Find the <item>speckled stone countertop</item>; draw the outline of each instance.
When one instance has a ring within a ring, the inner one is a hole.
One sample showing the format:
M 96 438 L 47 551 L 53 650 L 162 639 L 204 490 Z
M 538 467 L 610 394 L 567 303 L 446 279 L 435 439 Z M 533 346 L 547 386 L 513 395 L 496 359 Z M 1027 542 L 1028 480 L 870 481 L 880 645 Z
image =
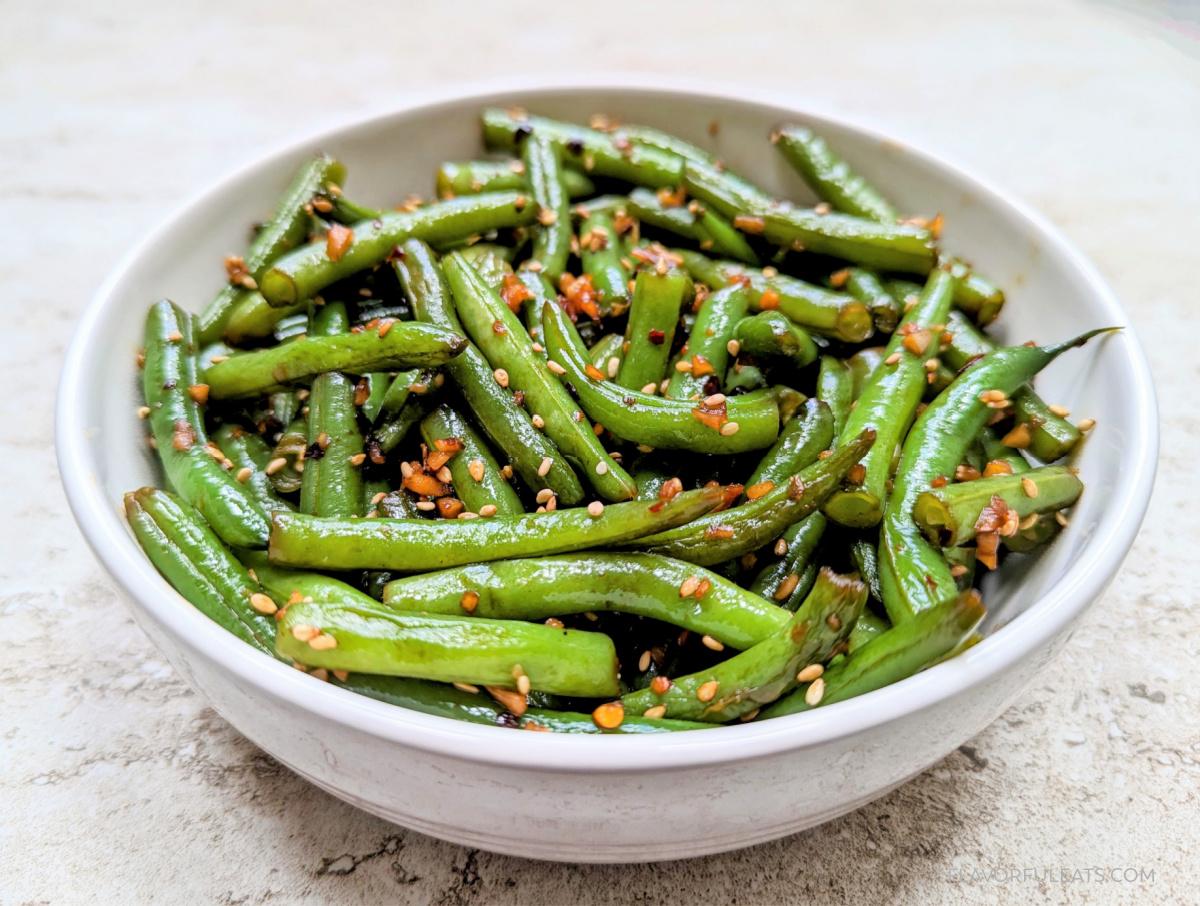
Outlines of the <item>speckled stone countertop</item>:
M 602 10 L 544 4 L 239 3 L 59 2 L 0 5 L 0 196 L 6 213 L 0 259 L 3 313 L 0 574 L 0 905 L 26 903 L 704 903 L 1197 902 L 1200 632 L 1195 620 L 1200 481 L 1193 470 L 1199 439 L 1196 248 L 1200 248 L 1200 24 L 1188 24 L 1183 2 L 1147 2 L 1143 18 L 1102 5 L 1048 1 L 990 4 L 855 2 L 727 5 L 695 0 L 684 17 L 645 3 L 607 3 Z M 310 787 L 236 734 L 165 665 L 108 587 L 68 514 L 53 460 L 52 397 L 58 363 L 76 315 L 118 255 L 187 193 L 279 141 L 360 112 L 384 109 L 405 91 L 516 70 L 639 69 L 793 91 L 944 151 L 1012 190 L 1059 225 L 1097 264 L 1129 309 L 1151 351 L 1164 424 L 1158 488 L 1142 533 L 1112 589 L 1086 616 L 1062 657 L 992 727 L 908 785 L 849 816 L 783 841 L 691 862 L 615 868 L 540 864 L 460 848 L 385 824 Z

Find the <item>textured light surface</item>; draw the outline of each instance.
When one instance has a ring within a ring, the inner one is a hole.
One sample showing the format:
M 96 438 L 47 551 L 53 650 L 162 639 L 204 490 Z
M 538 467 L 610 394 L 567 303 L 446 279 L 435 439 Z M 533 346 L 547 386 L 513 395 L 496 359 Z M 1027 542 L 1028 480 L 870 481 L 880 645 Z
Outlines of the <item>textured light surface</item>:
M 1146 22 L 1076 3 L 1007 3 L 991 8 L 922 3 L 765 4 L 689 4 L 686 18 L 644 5 L 607 4 L 601 22 L 581 8 L 443 3 L 423 9 L 377 2 L 332 10 L 328 4 L 144 4 L 122 0 L 104 5 L 28 4 L 0 9 L 6 51 L 0 74 L 0 187 L 6 215 L 0 262 L 6 328 L 0 366 L 5 519 L 0 522 L 0 639 L 0 901 L 415 903 L 903 901 L 1176 901 L 1196 890 L 1196 830 L 1200 635 L 1194 617 L 1199 482 L 1190 474 L 1200 427 L 1190 395 L 1197 387 L 1195 250 L 1200 242 L 1200 186 L 1193 177 L 1200 150 L 1200 42 L 1173 30 L 1171 45 L 1155 39 Z M 642 69 L 787 90 L 945 152 L 1017 194 L 1055 222 L 1094 260 L 1140 326 L 1159 385 L 1164 449 L 1158 488 L 1142 535 L 1109 593 L 1084 619 L 1064 654 L 1007 714 L 963 749 L 891 795 L 814 831 L 738 853 L 652 867 L 560 867 L 469 851 L 389 826 L 310 787 L 234 733 L 164 665 L 106 586 L 66 510 L 52 460 L 52 385 L 73 318 L 118 254 L 185 194 L 285 138 L 387 106 L 406 89 L 535 68 Z M 1153 869 L 1153 883 L 949 882 L 952 869 Z

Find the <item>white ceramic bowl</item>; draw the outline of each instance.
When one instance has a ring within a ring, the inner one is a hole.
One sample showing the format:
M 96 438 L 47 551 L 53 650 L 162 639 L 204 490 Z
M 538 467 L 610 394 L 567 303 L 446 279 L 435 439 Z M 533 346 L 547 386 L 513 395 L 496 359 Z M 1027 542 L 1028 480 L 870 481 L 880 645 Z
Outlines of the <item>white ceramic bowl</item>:
M 765 140 L 771 126 L 787 119 L 811 124 L 905 211 L 946 214 L 945 245 L 1006 287 L 1011 298 L 997 326 L 1004 340 L 1056 341 L 1094 326 L 1131 323 L 1095 270 L 1053 227 L 1006 194 L 930 153 L 832 116 L 819 116 L 781 100 L 763 101 L 690 87 L 646 87 L 643 79 L 553 87 L 516 84 L 429 100 L 294 143 L 231 174 L 186 203 L 138 244 L 105 280 L 80 320 L 62 375 L 57 412 L 58 457 L 70 505 L 90 545 L 128 602 L 138 622 L 173 665 L 234 727 L 277 759 L 332 794 L 406 827 L 487 850 L 554 860 L 610 862 L 670 859 L 733 849 L 804 829 L 860 806 L 932 765 L 999 715 L 1064 644 L 1074 623 L 1112 580 L 1136 535 L 1149 499 L 1157 458 L 1157 412 L 1150 372 L 1132 329 L 1065 355 L 1038 379 L 1044 395 L 1098 421 L 1077 461 L 1087 486 L 1069 529 L 1043 555 L 1011 564 L 988 583 L 989 637 L 962 656 L 890 687 L 837 705 L 766 722 L 671 735 L 632 737 L 552 736 L 461 723 L 387 706 L 317 681 L 252 650 L 195 610 L 162 579 L 138 549 L 119 512 L 122 492 L 161 480 L 134 412 L 140 401 L 134 361 L 146 308 L 163 295 L 199 311 L 221 280 L 221 258 L 244 243 L 247 224 L 264 214 L 303 156 L 318 147 L 347 163 L 349 195 L 374 204 L 430 193 L 434 168 L 440 160 L 475 157 L 481 150 L 476 114 L 486 105 L 515 103 L 540 113 L 581 121 L 597 110 L 670 130 L 707 148 L 772 191 L 801 199 L 811 196 Z

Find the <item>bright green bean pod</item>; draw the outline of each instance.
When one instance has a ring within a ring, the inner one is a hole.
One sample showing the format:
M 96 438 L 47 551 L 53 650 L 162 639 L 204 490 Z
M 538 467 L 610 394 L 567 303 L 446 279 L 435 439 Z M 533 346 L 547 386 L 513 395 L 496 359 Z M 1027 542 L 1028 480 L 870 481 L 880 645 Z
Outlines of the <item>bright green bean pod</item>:
M 1024 449 L 1043 462 L 1052 462 L 1069 454 L 1077 445 L 1082 435 L 1078 428 L 1052 411 L 1031 386 L 1019 389 L 1012 397 L 1017 423 L 1027 426 L 1028 442 Z M 943 353 L 943 358 L 949 367 L 957 370 L 963 368 L 973 359 L 997 348 L 995 343 L 974 326 L 966 316 L 953 311 L 948 318 L 947 330 L 952 336 Z
M 466 419 L 450 407 L 443 405 L 434 410 L 421 424 L 422 437 L 431 449 L 439 449 L 438 441 L 456 440 L 462 443 L 461 449 L 453 455 L 447 463 L 456 495 L 463 503 L 468 511 L 485 516 L 523 514 L 525 510 L 517 493 L 499 472 L 501 468 L 481 438 Z M 484 507 L 492 508 L 484 513 Z
M 272 449 L 260 435 L 245 430 L 238 426 L 226 424 L 215 433 L 214 440 L 226 458 L 233 462 L 233 474 L 238 481 L 245 485 L 265 511 L 281 508 L 293 509 L 294 505 L 280 497 L 265 471 L 272 458 Z
M 736 284 L 742 285 L 747 293 L 751 311 L 777 310 L 796 324 L 813 333 L 853 343 L 862 342 L 872 335 L 874 328 L 871 314 L 863 303 L 849 295 L 828 290 L 785 275 L 747 267 L 737 262 L 716 260 L 690 250 L 672 249 L 683 258 L 684 266 L 697 282 L 704 283 L 714 290 Z
M 696 401 L 665 399 L 638 391 L 623 389 L 611 381 L 588 373 L 587 351 L 563 311 L 556 306 L 548 304 L 543 309 L 543 328 L 550 361 L 564 370 L 563 378 L 577 393 L 584 411 L 618 437 L 655 448 L 690 450 L 705 453 L 731 453 L 764 448 L 774 443 L 779 431 L 781 401 L 792 404 L 781 396 L 784 391 L 768 390 L 725 399 L 710 409 L 704 400 Z
M 204 376 L 213 398 L 243 398 L 267 393 L 283 387 L 289 382 L 330 371 L 340 371 L 358 374 L 369 372 L 441 365 L 460 353 L 467 345 L 463 337 L 431 325 L 408 322 L 390 323 L 390 329 L 332 336 L 308 336 L 274 347 L 237 354 L 208 368 Z
M 990 427 L 984 427 L 976 438 L 985 464 L 995 461 L 1002 462 L 1014 473 L 1022 473 L 1030 471 L 1033 467 L 1019 450 L 1004 445 Z
M 542 265 L 543 271 L 556 282 L 565 269 L 570 250 L 570 242 L 572 234 L 569 201 L 562 174 L 561 149 L 547 137 L 535 133 L 522 143 L 522 155 L 532 196 L 539 208 L 538 217 L 539 226 L 535 227 L 532 257 Z
M 445 162 L 437 169 L 435 177 L 437 195 L 441 200 L 459 196 L 510 190 L 518 191 L 527 189 L 526 166 L 521 160 L 514 158 L 500 161 L 486 160 L 458 162 Z M 592 195 L 596 189 L 591 180 L 581 173 L 567 169 L 563 174 L 563 184 L 569 196 L 574 198 Z
M 308 446 L 302 478 L 300 510 L 314 516 L 347 517 L 363 515 L 362 496 L 361 457 L 356 465 L 355 458 L 363 456 L 363 438 L 357 424 L 357 411 L 354 405 L 354 382 L 339 371 L 320 374 L 313 382 L 309 399 Z
M 446 364 L 445 370 L 458 388 L 468 407 L 492 442 L 506 457 L 529 488 L 550 488 L 564 505 L 574 505 L 583 499 L 585 491 L 573 471 L 548 438 L 532 425 L 529 410 L 516 404 L 513 393 L 496 382 L 493 369 L 475 344 L 469 343 L 460 355 Z M 426 244 L 413 240 L 402 245 L 403 256 L 395 262 L 395 268 L 418 319 L 457 333 L 465 333 L 456 313 L 452 295 L 441 268 Z M 538 474 L 546 458 L 551 460 L 550 470 L 544 475 Z
M 764 567 L 755 578 L 750 587 L 751 592 L 786 606 L 783 602 L 787 602 L 794 594 L 801 575 L 811 561 L 827 526 L 827 519 L 818 511 L 789 526 L 781 537 L 786 544 L 786 550 L 779 560 Z M 794 582 L 788 581 L 791 576 L 797 577 Z
M 436 380 L 437 374 L 429 369 L 411 369 L 397 373 L 394 377 L 385 372 L 375 372 L 363 376 L 368 380 L 369 396 L 360 408 L 369 423 L 375 424 L 381 420 L 395 416 L 405 405 L 413 394 L 420 395 L 427 393 Z
M 584 273 L 591 275 L 592 283 L 598 294 L 597 303 L 602 317 L 619 314 L 628 308 L 630 300 L 629 273 L 621 263 L 626 248 L 617 228 L 613 211 L 581 205 L 575 209 L 579 216 L 579 255 Z
M 276 261 L 259 282 L 263 296 L 274 306 L 287 306 L 311 297 L 338 280 L 385 262 L 398 245 L 414 237 L 430 243 L 445 243 L 500 228 L 528 225 L 536 219 L 537 209 L 523 193 L 497 192 L 444 201 L 410 212 L 389 212 L 379 219 L 358 222 L 349 228 L 350 238 L 339 243 L 333 234 L 326 242 L 317 242 L 292 252 Z
M 309 217 L 305 208 L 316 194 L 333 185 L 340 185 L 345 179 L 345 169 L 342 164 L 323 154 L 307 161 L 299 170 L 279 200 L 272 216 L 256 233 L 242 259 L 250 280 L 245 279 L 239 284 L 227 283 L 197 319 L 196 334 L 201 345 L 206 345 L 220 338 L 234 311 L 262 299 L 255 289 L 267 266 L 283 254 L 303 244 L 308 231 Z M 266 336 L 261 332 L 252 336 Z
M 820 453 L 828 449 L 834 440 L 832 412 L 827 405 L 817 400 L 807 400 L 782 430 L 777 441 L 763 457 L 745 484 L 746 490 L 757 487 L 757 491 L 765 493 L 764 487 L 768 482 L 773 488 L 787 482 L 791 477 L 816 461 Z M 745 500 L 747 495 L 744 490 L 741 500 Z
M 693 367 L 686 370 L 671 370 L 666 397 L 689 400 L 696 395 L 705 397 L 723 389 L 723 377 L 728 370 L 730 358 L 730 344 L 737 324 L 746 314 L 749 302 L 748 295 L 743 287 L 735 285 L 712 292 L 703 301 L 682 354 Z M 706 373 L 704 362 L 712 368 L 712 373 Z
M 651 393 L 655 390 L 645 390 L 649 384 L 656 387 L 664 377 L 682 307 L 693 291 L 691 279 L 683 272 L 671 271 L 661 274 L 643 270 L 637 274 L 626 334 L 627 345 L 616 380 L 618 386 Z
M 899 300 L 888 291 L 884 283 L 875 272 L 864 268 L 850 267 L 838 273 L 845 275 L 844 287 L 849 294 L 864 304 L 871 313 L 876 331 L 889 334 L 893 332 L 901 320 L 903 313 Z
M 274 620 L 251 607 L 251 599 L 260 589 L 242 566 L 229 552 L 197 512 L 180 499 L 164 491 L 148 487 L 124 495 L 125 512 L 134 535 L 152 563 L 180 594 L 207 616 L 237 637 L 263 652 L 273 653 Z
M 637 501 L 610 505 L 596 515 L 588 508 L 559 509 L 542 513 L 468 520 L 347 520 L 321 519 L 299 514 L 276 514 L 269 549 L 271 560 L 280 565 L 332 570 L 351 569 L 393 569 L 410 573 L 510 558 L 557 554 L 630 541 L 692 521 L 720 504 L 726 491 L 718 486 L 680 494 L 668 503 Z
M 481 116 L 484 140 L 489 149 L 512 151 L 531 134 L 540 134 L 548 137 L 562 148 L 564 164 L 591 175 L 619 178 L 636 184 L 654 187 L 670 187 L 680 185 L 684 160 L 677 155 L 646 146 L 625 147 L 613 135 L 578 125 L 496 108 L 488 108 Z
M 841 524 L 853 527 L 868 527 L 879 522 L 887 495 L 886 485 L 890 477 L 893 451 L 903 439 L 921 401 L 926 383 L 926 360 L 937 357 L 938 343 L 936 325 L 945 323 L 951 304 L 954 279 L 947 271 L 939 269 L 932 272 L 918 304 L 908 312 L 887 347 L 884 363 L 868 381 L 844 427 L 843 436 L 854 436 L 866 428 L 875 429 L 878 437 L 877 446 L 862 460 L 865 472 L 855 488 L 837 491 L 823 509 L 828 517 Z
M 309 666 L 385 675 L 513 688 L 523 672 L 534 690 L 557 694 L 596 697 L 616 694 L 619 690 L 616 655 L 611 640 L 605 635 L 514 621 L 502 621 L 397 613 L 372 601 L 368 604 L 294 603 L 287 608 L 276 636 L 277 652 Z
M 674 679 L 669 689 L 661 694 L 648 689 L 624 695 L 622 702 L 627 712 L 640 715 L 650 708 L 664 707 L 666 717 L 725 722 L 750 714 L 775 701 L 795 688 L 799 669 L 826 661 L 842 646 L 862 610 L 867 594 L 866 587 L 859 581 L 824 569 L 820 573 L 811 593 L 791 619 L 769 639 L 708 669 Z
M 854 172 L 844 160 L 831 150 L 824 140 L 805 127 L 797 125 L 783 125 L 772 132 L 771 141 L 820 199 L 842 212 L 882 223 L 899 221 L 899 214 L 884 197 L 865 180 Z
M 976 593 L 957 596 L 915 616 L 910 620 L 881 633 L 826 670 L 822 677 L 824 693 L 814 705 L 806 702 L 807 684 L 761 713 L 761 719 L 773 718 L 839 702 L 879 689 L 908 677 L 931 665 L 955 649 L 970 636 L 986 614 Z
M 791 525 L 806 517 L 820 506 L 839 485 L 851 467 L 861 459 L 873 442 L 874 434 L 868 429 L 830 454 L 797 473 L 759 498 L 732 509 L 709 514 L 681 527 L 642 537 L 623 546 L 710 566 L 739 557 L 772 543 Z
M 963 373 L 932 403 L 927 406 L 908 433 L 883 518 L 879 552 L 880 584 L 885 607 L 892 622 L 898 624 L 954 594 L 955 583 L 941 551 L 927 542 L 911 515 L 915 500 L 936 477 L 952 475 L 975 437 L 994 412 L 980 396 L 990 391 L 998 391 L 1008 397 L 1058 356 L 1112 327 L 1088 332 L 1072 340 L 1046 347 L 1006 347 L 987 354 Z
M 467 331 L 504 382 L 523 392 L 527 409 L 541 418 L 547 435 L 564 457 L 579 468 L 600 495 L 609 500 L 631 499 L 636 495 L 636 487 L 630 477 L 608 454 L 580 409 L 540 355 L 533 351 L 530 336 L 518 318 L 501 299 L 462 258 L 451 252 L 443 261 L 446 276 L 453 293 L 458 314 Z M 540 465 L 539 472 L 553 467 L 555 456 Z
M 754 197 L 730 190 L 728 179 L 715 169 L 690 162 L 685 165 L 684 184 L 689 192 L 731 220 L 736 228 L 763 238 L 774 244 L 842 258 L 859 265 L 881 269 L 924 274 L 933 268 L 936 256 L 934 238 L 927 229 L 897 223 L 885 224 L 843 214 L 819 214 L 813 210 L 785 205 L 761 195 Z
M 921 493 L 914 502 L 913 517 L 930 542 L 945 547 L 955 547 L 966 543 L 975 537 L 980 516 L 996 497 L 1002 500 L 1014 519 L 1024 520 L 1033 515 L 1044 516 L 1073 505 L 1083 491 L 1083 484 L 1070 468 L 1058 466 L 1045 466 L 1018 474 L 1002 474 L 966 482 L 953 483 Z
M 958 259 L 952 259 L 955 275 L 960 279 L 955 294 L 955 306 L 966 314 L 978 325 L 982 327 L 991 323 L 998 316 L 1006 301 L 1003 291 L 993 282 L 972 270 L 969 265 Z
M 819 355 L 818 347 L 807 333 L 778 311 L 763 311 L 756 315 L 742 319 L 735 328 L 734 338 L 739 346 L 739 350 L 759 358 L 781 357 L 790 359 L 796 367 L 804 367 L 815 361 Z
M 427 415 L 428 407 L 423 397 L 412 396 L 395 416 L 384 420 L 374 428 L 366 445 L 376 444 L 382 454 L 390 453 L 407 437 L 409 432 Z
M 840 436 L 849 417 L 854 400 L 854 379 L 852 371 L 846 361 L 831 355 L 821 355 L 816 392 L 817 399 L 826 403 L 832 414 L 835 437 Z
M 757 264 L 758 257 L 743 236 L 720 216 L 707 210 L 697 202 L 687 206 L 678 205 L 668 206 L 662 202 L 656 193 L 648 189 L 635 189 L 629 196 L 628 210 L 643 223 L 696 242 L 703 251 L 734 259 L 750 264 Z
M 851 560 L 860 576 L 867 584 L 872 598 L 878 601 L 882 601 L 879 583 L 878 548 L 878 540 L 877 533 L 872 532 L 870 538 L 860 537 L 851 542 L 850 547 Z
M 591 554 L 504 561 L 473 565 L 391 581 L 384 590 L 384 604 L 399 611 L 534 621 L 578 613 L 613 611 L 654 619 L 712 637 L 735 649 L 747 649 L 777 632 L 790 618 L 786 611 L 695 565 L 647 554 Z
M 221 538 L 229 543 L 249 547 L 264 545 L 269 527 L 266 514 L 250 489 L 243 485 L 215 459 L 205 429 L 200 400 L 211 390 L 197 379 L 193 318 L 165 299 L 149 309 L 145 329 L 143 388 L 151 430 L 168 483 L 183 499 L 201 512 Z
M 848 640 L 847 655 L 852 654 L 892 627 L 886 619 L 875 614 L 865 607 L 857 620 Z
M 845 361 L 850 368 L 853 376 L 853 399 L 858 401 L 869 381 L 875 373 L 882 365 L 886 352 L 886 348 L 881 346 L 862 349 Z

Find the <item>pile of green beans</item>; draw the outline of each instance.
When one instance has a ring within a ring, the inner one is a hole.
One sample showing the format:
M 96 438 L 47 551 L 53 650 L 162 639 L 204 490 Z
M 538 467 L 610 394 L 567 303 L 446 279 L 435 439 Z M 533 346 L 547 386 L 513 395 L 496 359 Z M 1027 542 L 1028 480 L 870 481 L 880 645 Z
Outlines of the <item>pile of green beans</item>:
M 1084 488 L 1069 458 L 1092 426 L 1038 396 L 1030 382 L 1053 359 L 1101 330 L 1051 345 L 1003 347 L 984 331 L 1005 305 L 1002 289 L 938 247 L 941 218 L 906 217 L 821 138 L 801 125 L 780 125 L 770 140 L 819 199 L 813 207 L 771 196 L 695 145 L 655 129 L 595 116 L 588 127 L 495 108 L 481 114 L 486 157 L 442 163 L 431 202 L 411 196 L 390 211 L 344 196 L 345 167 L 324 154 L 305 162 L 247 249 L 224 260 L 229 279 L 199 316 L 163 299 L 149 310 L 140 360 L 148 445 L 157 451 L 166 490 L 144 487 L 125 496 L 131 532 L 160 572 L 194 607 L 253 647 L 320 680 L 398 706 L 480 724 L 563 733 L 666 733 L 762 719 L 816 708 L 895 683 L 972 646 L 985 613 L 976 585 L 983 570 L 1052 542 Z

